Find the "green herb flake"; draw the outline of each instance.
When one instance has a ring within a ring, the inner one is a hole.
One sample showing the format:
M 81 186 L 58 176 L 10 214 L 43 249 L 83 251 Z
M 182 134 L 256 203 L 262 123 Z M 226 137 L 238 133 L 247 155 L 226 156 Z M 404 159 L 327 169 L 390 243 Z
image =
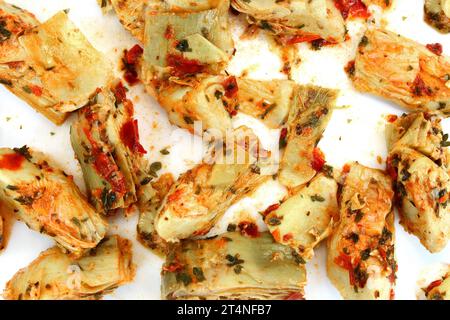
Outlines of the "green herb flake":
M 195 277 L 198 282 L 202 282 L 202 281 L 206 280 L 206 279 L 203 272 L 202 268 L 198 267 L 194 267 L 193 269 L 193 273 Z
M 324 202 L 325 200 L 326 199 L 321 196 L 317 194 L 314 195 L 310 197 L 312 202 Z

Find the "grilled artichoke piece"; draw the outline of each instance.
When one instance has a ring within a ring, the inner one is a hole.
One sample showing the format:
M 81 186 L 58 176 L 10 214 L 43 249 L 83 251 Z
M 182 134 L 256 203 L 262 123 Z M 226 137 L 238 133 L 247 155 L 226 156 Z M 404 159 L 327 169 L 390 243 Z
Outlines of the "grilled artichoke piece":
M 153 196 L 146 199 L 140 198 L 139 207 L 140 211 L 137 229 L 138 239 L 143 245 L 153 250 L 159 255 L 164 255 L 167 251 L 167 244 L 164 240 L 160 238 L 155 229 L 154 224 L 157 212 L 170 189 L 174 183 L 173 175 L 169 174 L 166 174 L 161 176 L 158 180 L 151 184 L 153 191 Z
M 202 75 L 182 82 L 175 82 L 169 81 L 164 83 L 160 88 L 158 96 L 158 101 L 168 112 L 170 121 L 174 124 L 191 132 L 194 132 L 194 121 L 200 121 L 204 130 L 212 128 L 224 132 L 228 129 L 232 128 L 230 115 L 237 110 L 238 102 L 236 96 L 237 85 L 235 77 Z
M 262 233 L 256 238 L 248 238 L 236 232 L 222 234 L 218 237 L 204 240 L 188 240 L 172 246 L 162 273 L 162 297 L 167 299 L 270 299 L 303 298 L 306 281 L 306 272 L 304 266 L 300 265 L 294 251 L 288 247 L 275 243 L 269 233 Z
M 427 288 L 424 288 L 425 295 L 428 300 L 450 300 L 450 265 L 449 267 L 449 271 L 440 278 L 430 283 Z
M 133 119 L 133 107 L 132 102 L 126 99 L 124 86 L 120 83 L 114 88 L 99 89 L 88 105 L 79 110 L 77 119 L 71 126 L 71 140 L 73 148 L 80 163 L 86 183 L 91 203 L 96 207 L 97 211 L 105 213 L 116 208 L 126 208 L 137 201 L 136 190 L 143 178 L 143 172 L 139 169 L 143 161 L 142 156 L 146 151 L 140 144 L 137 120 Z
M 355 62 L 355 66 L 352 78 L 354 85 L 359 91 L 371 93 L 393 101 L 408 109 L 415 111 L 437 111 L 446 115 L 450 115 L 450 59 L 442 55 L 440 56 L 432 52 L 422 45 L 389 31 L 380 29 L 372 29 L 367 31 L 359 47 Z
M 350 166 L 350 170 L 345 178 L 341 196 L 339 201 L 340 211 L 340 219 L 331 236 L 328 240 L 328 246 L 327 269 L 329 278 L 345 299 L 388 299 L 393 298 L 394 292 L 396 265 L 394 249 L 394 218 L 392 204 L 394 194 L 391 185 L 391 180 L 380 171 L 354 163 Z
M 205 10 L 179 10 L 169 2 L 166 9 L 164 4 L 157 6 L 148 5 L 145 21 L 144 56 L 142 70 L 142 77 L 145 84 L 149 87 L 149 91 L 153 92 L 153 88 L 158 88 L 161 80 L 171 77 L 177 77 L 182 78 L 186 76 L 203 72 L 215 74 L 223 69 L 234 51 L 234 45 L 228 25 L 228 16 L 229 0 L 219 0 L 212 8 Z
M 27 267 L 18 271 L 7 284 L 4 293 L 5 298 L 11 300 L 21 300 L 98 299 L 122 285 L 132 280 L 134 276 L 134 267 L 132 260 L 131 242 L 118 236 L 110 236 L 102 241 L 97 247 L 90 250 L 88 255 L 78 260 L 71 259 L 55 246 L 43 252 Z
M 223 155 L 218 154 L 213 164 L 202 163 L 182 175 L 171 188 L 157 213 L 154 225 L 159 236 L 167 242 L 176 242 L 182 239 L 205 235 L 229 207 L 244 197 L 249 195 L 253 192 L 262 184 L 272 177 L 265 173 L 266 164 L 262 154 L 258 155 L 254 153 L 256 145 L 250 141 L 247 145 L 247 138 L 253 138 L 247 135 L 236 140 L 234 146 L 228 146 L 222 150 Z M 238 138 L 240 128 L 234 132 Z
M 2 55 L 0 67 L 0 76 L 1 82 L 8 89 L 56 124 L 62 124 L 69 113 L 85 105 L 95 90 L 110 81 L 112 73 L 110 66 L 105 57 L 92 46 L 76 26 L 69 19 L 65 12 L 58 13 L 43 24 L 37 25 L 37 21 L 33 21 L 31 15 L 14 8 L 15 11 L 7 9 L 0 12 L 9 21 L 16 21 L 18 25 L 14 34 L 7 30 L 3 33 L 12 33 L 6 44 L 2 44 Z M 29 20 L 23 20 L 24 15 Z
M 314 253 L 313 250 L 315 246 L 330 235 L 334 221 L 338 215 L 337 192 L 338 186 L 334 179 L 329 178 L 322 174 L 320 174 L 313 179 L 309 184 L 297 190 L 290 196 L 275 210 L 271 212 L 265 217 L 265 221 L 276 242 L 292 247 L 303 259 L 307 260 L 312 258 Z
M 344 19 L 332 0 L 318 0 L 312 1 L 304 0 L 288 1 L 266 0 L 254 0 L 250 1 L 242 0 L 232 0 L 232 6 L 238 11 L 249 15 L 249 22 L 256 24 L 263 29 L 268 30 L 276 35 L 281 35 L 298 36 L 303 38 L 312 40 L 319 39 L 324 39 L 330 42 L 342 42 L 345 38 L 346 31 Z
M 87 202 L 71 178 L 67 176 L 64 172 L 49 165 L 40 154 L 30 152 L 26 147 L 14 150 L 6 148 L 0 148 L 0 199 L 17 211 L 17 216 L 31 229 L 52 236 L 57 243 L 74 257 L 78 257 L 96 246 L 105 235 L 107 224 L 97 212 Z
M 424 18 L 427 23 L 434 28 L 442 33 L 450 33 L 450 0 L 425 0 L 424 11 Z
M 448 208 L 450 187 L 450 177 L 448 171 L 448 150 L 442 146 L 446 143 L 442 130 L 440 118 L 420 113 L 405 115 L 388 125 L 386 130 L 389 150 L 389 157 L 387 161 L 388 171 L 396 181 L 395 184 L 401 223 L 407 231 L 417 236 L 425 247 L 431 252 L 438 252 L 445 247 L 450 237 L 450 208 Z
M 281 160 L 279 177 L 281 183 L 289 187 L 295 187 L 306 183 L 314 177 L 318 168 L 314 168 L 313 164 L 315 149 L 323 134 L 330 119 L 337 96 L 337 91 L 311 86 L 303 86 L 299 88 L 299 93 L 297 99 L 297 106 L 290 109 L 288 120 L 288 131 L 286 139 L 286 148 Z

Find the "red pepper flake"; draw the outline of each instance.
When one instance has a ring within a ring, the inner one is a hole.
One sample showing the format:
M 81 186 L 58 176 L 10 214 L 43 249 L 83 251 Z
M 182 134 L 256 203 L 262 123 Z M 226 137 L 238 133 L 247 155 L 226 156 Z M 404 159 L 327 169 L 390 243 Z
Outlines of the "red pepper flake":
M 34 95 L 39 97 L 42 96 L 43 90 L 41 87 L 34 85 L 30 86 L 30 88 L 31 91 Z
M 366 5 L 360 0 L 334 0 L 335 5 L 338 10 L 340 10 L 342 15 L 344 19 L 351 18 L 361 18 L 365 19 L 369 18 L 371 14 L 368 10 Z
M 183 269 L 183 267 L 180 263 L 176 262 L 173 262 L 167 266 L 163 266 L 163 271 L 168 272 L 174 272 L 179 271 Z
M 439 198 L 438 201 L 438 202 L 442 204 L 443 203 L 447 202 L 448 198 L 449 198 L 448 194 L 445 194 L 445 195 Z
M 174 30 L 172 25 L 168 25 L 165 31 L 164 35 L 165 39 L 169 39 L 168 40 L 173 38 L 174 36 Z
M 388 157 L 386 161 L 386 170 L 390 177 L 395 181 L 397 179 L 398 175 L 397 170 L 395 166 L 393 166 L 392 162 L 392 158 L 390 157 Z
M 139 139 L 138 120 L 134 119 L 129 121 L 124 124 L 120 130 L 120 137 L 122 141 L 128 148 L 134 152 L 141 154 L 146 154 L 147 152 L 146 151 L 141 144 L 140 145 Z
M 395 296 L 395 292 L 394 289 L 391 288 L 390 293 L 390 300 L 394 300 Z
M 12 153 L 14 154 L 6 154 L 0 157 L 0 169 L 4 169 L 13 171 L 18 170 L 20 169 L 25 159 L 25 157 L 20 154 L 16 153 Z
M 345 164 L 343 167 L 343 173 L 349 173 L 351 168 L 352 167 L 348 164 Z
M 92 146 L 93 165 L 98 174 L 110 183 L 113 191 L 121 195 L 125 194 L 127 192 L 125 179 L 123 175 L 120 171 L 118 167 L 115 163 L 111 161 L 107 154 L 104 153 L 98 146 L 96 142 L 93 138 L 89 129 L 90 128 L 83 128 L 84 133 Z
M 293 239 L 293 237 L 292 233 L 287 233 L 289 234 L 285 234 L 283 237 L 283 241 L 286 242 L 292 239 Z
M 298 292 L 294 292 L 289 294 L 282 300 L 304 300 L 304 297 L 302 293 Z
M 238 85 L 235 77 L 233 76 L 229 77 L 228 77 L 222 84 L 225 90 L 225 95 L 226 97 L 231 99 L 236 97 L 238 92 Z
M 355 74 L 355 60 L 352 60 L 348 62 L 344 69 L 347 74 L 351 77 L 353 77 Z
M 427 294 L 433 289 L 436 287 L 440 286 L 443 282 L 443 280 L 441 279 L 433 281 L 428 287 L 427 287 L 425 291 Z
M 197 60 L 187 59 L 180 55 L 174 54 L 169 54 L 167 57 L 167 65 L 173 68 L 172 75 L 180 77 L 191 74 L 201 73 L 206 67 Z
M 138 61 L 138 59 L 142 56 L 144 51 L 143 48 L 137 44 L 130 49 L 131 50 L 126 51 L 126 60 L 128 64 L 135 65 Z
M 134 45 L 130 50 L 125 50 L 124 57 L 123 59 L 125 72 L 124 74 L 124 78 L 127 82 L 128 84 L 133 85 L 139 82 L 137 70 L 136 66 L 140 57 L 142 56 L 144 51 L 143 48 L 138 45 Z
M 326 162 L 325 159 L 324 153 L 319 149 L 321 148 L 314 148 L 313 153 L 313 158 L 311 164 L 312 168 L 317 171 L 321 171 Z
M 238 226 L 241 232 L 241 234 L 246 235 L 250 237 L 254 238 L 259 236 L 259 233 L 257 225 L 253 222 L 245 221 L 243 221 L 239 223 Z
M 393 114 L 389 115 L 386 117 L 386 120 L 390 123 L 394 123 L 398 118 L 398 116 L 396 115 L 391 115 Z
M 310 42 L 321 39 L 322 38 L 318 35 L 310 34 L 305 34 L 303 35 L 298 35 L 291 38 L 287 41 L 288 46 L 289 45 L 292 45 L 297 43 Z
M 426 47 L 428 50 L 435 54 L 439 56 L 441 56 L 443 52 L 443 46 L 439 43 L 435 43 L 431 44 L 427 44 Z
M 114 89 L 114 94 L 116 99 L 118 103 L 122 103 L 127 99 L 126 94 L 127 90 L 126 89 L 121 82 L 119 82 Z
M 184 192 L 180 189 L 178 190 L 177 190 L 173 193 L 168 196 L 168 202 L 172 202 L 176 201 L 180 199 L 183 193 Z
M 427 86 L 423 80 L 420 76 L 421 75 L 417 75 L 417 76 L 413 83 L 411 89 L 412 87 L 413 94 L 416 96 L 422 96 L 426 95 L 431 96 L 433 93 L 431 88 Z
M 278 203 L 270 205 L 263 213 L 263 216 L 267 216 L 270 213 L 276 210 L 280 207 L 280 204 Z

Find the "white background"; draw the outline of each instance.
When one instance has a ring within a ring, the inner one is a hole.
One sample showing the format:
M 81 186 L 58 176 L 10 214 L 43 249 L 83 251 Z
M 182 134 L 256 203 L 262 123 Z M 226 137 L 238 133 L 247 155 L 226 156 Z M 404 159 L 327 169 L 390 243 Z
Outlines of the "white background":
M 339 166 L 355 160 L 372 167 L 384 168 L 376 161 L 377 156 L 386 157 L 386 148 L 384 138 L 385 116 L 389 114 L 401 114 L 403 110 L 381 99 L 355 92 L 343 70 L 346 63 L 353 58 L 357 44 L 366 27 L 362 22 L 351 22 L 349 28 L 352 40 L 332 48 L 324 48 L 320 51 L 311 51 L 306 44 L 299 45 L 299 52 L 302 62 L 293 72 L 293 79 L 300 83 L 309 83 L 342 90 L 337 105 L 346 106 L 335 111 L 329 126 L 320 144 L 330 165 Z M 0 147 L 16 147 L 26 144 L 51 156 L 68 172 L 74 175 L 78 185 L 84 190 L 82 178 L 69 141 L 69 128 L 72 117 L 61 127 L 55 126 L 5 89 L 0 86 Z M 116 69 L 123 49 L 133 45 L 137 42 L 124 30 L 113 13 L 103 17 L 94 0 L 33 0 L 9 0 L 9 2 L 27 9 L 35 14 L 39 20 L 44 21 L 60 10 L 70 8 L 70 17 L 97 49 L 105 53 Z M 163 172 L 171 172 L 177 175 L 191 167 L 199 158 L 185 147 L 191 138 L 186 132 L 181 132 L 169 124 L 165 112 L 137 85 L 131 92 L 140 126 L 141 142 L 149 152 L 147 156 L 153 161 L 163 161 Z M 126 218 L 121 213 L 111 220 L 111 233 L 119 233 L 134 241 L 134 260 L 137 265 L 137 274 L 134 282 L 120 288 L 107 298 L 120 299 L 160 299 L 160 269 L 162 260 L 135 241 L 137 213 Z M 433 268 L 440 263 L 450 263 L 450 245 L 439 254 L 429 254 L 414 236 L 406 234 L 401 226 L 397 224 L 396 253 L 399 267 L 396 294 L 396 299 L 415 299 L 418 288 L 417 281 L 431 272 L 424 272 L 425 268 Z M 231 18 L 236 39 L 237 52 L 227 71 L 238 76 L 245 69 L 249 77 L 257 79 L 286 78 L 279 72 L 281 65 L 279 59 L 262 35 L 256 39 L 243 41 L 238 38 L 243 31 L 239 19 Z M 8 247 L 0 254 L 0 291 L 18 269 L 28 265 L 40 252 L 53 245 L 52 240 L 30 230 L 20 222 L 14 224 Z M 450 53 L 450 35 L 442 36 L 423 22 L 423 0 L 394 0 L 394 7 L 385 17 L 387 28 L 423 43 L 441 42 L 446 53 Z M 258 213 L 284 196 L 285 190 L 273 181 L 259 190 L 253 197 L 245 199 L 231 208 L 213 232 L 221 232 L 230 221 L 239 221 L 239 217 L 253 216 L 258 218 Z M 323 243 L 316 252 L 315 258 L 307 264 L 308 274 L 306 299 L 340 299 L 339 294 L 326 277 L 325 264 L 325 248 Z M 272 146 L 278 134 L 270 133 L 257 120 L 239 115 L 235 121 L 236 125 L 244 123 L 252 127 L 266 146 Z M 171 155 L 162 156 L 159 151 L 168 146 Z M 377 24 L 384 24 L 380 19 L 376 19 Z

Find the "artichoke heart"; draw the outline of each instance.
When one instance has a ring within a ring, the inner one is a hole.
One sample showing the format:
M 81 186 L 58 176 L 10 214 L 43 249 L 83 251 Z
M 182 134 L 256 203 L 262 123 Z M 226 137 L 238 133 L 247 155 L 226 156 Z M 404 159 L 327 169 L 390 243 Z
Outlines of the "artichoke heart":
M 132 260 L 131 242 L 118 236 L 110 236 L 102 241 L 97 247 L 90 250 L 88 255 L 77 260 L 72 259 L 60 251 L 57 247 L 51 248 L 43 252 L 27 267 L 18 271 L 7 284 L 4 293 L 4 297 L 9 300 L 75 300 L 100 299 L 104 294 L 108 294 L 118 287 L 132 280 L 135 272 Z
M 327 272 L 331 281 L 345 299 L 360 299 L 364 300 L 385 299 L 392 299 L 394 295 L 395 275 L 397 268 L 394 249 L 394 234 L 393 193 L 391 179 L 381 171 L 365 167 L 357 163 L 349 165 L 349 171 L 344 178 L 344 182 L 339 199 L 340 219 L 328 240 Z
M 354 66 L 351 70 L 350 76 L 356 89 L 362 92 L 367 92 L 390 100 L 412 111 L 429 111 L 441 113 L 447 116 L 450 112 L 450 59 L 439 52 L 433 52 L 426 47 L 416 42 L 389 31 L 381 29 L 368 29 L 359 46 Z
M 448 135 L 442 134 L 441 119 L 437 117 L 422 113 L 413 113 L 399 118 L 394 122 L 388 125 L 386 130 L 389 149 L 389 156 L 387 162 L 387 170 L 395 180 L 395 187 L 400 218 L 400 222 L 407 231 L 417 236 L 423 245 L 431 252 L 442 251 L 450 238 L 450 209 L 449 205 L 450 178 L 448 170 L 448 151 L 446 147 Z
M 244 197 L 250 195 L 262 184 L 272 177 L 264 171 L 268 168 L 265 156 L 255 154 L 257 146 L 252 142 L 247 144 L 245 139 L 250 137 L 245 134 L 245 130 L 241 131 L 239 127 L 235 132 L 236 140 L 233 146 L 221 149 L 222 154 L 217 154 L 214 163 L 202 163 L 182 175 L 170 189 L 157 213 L 154 224 L 156 231 L 161 238 L 169 242 L 176 242 L 182 239 L 205 235 L 229 207 Z M 239 136 L 243 132 L 244 136 Z
M 98 211 L 106 214 L 113 209 L 126 208 L 137 201 L 137 190 L 140 183 L 145 177 L 144 167 L 145 161 L 142 156 L 146 151 L 139 142 L 139 134 L 137 122 L 134 118 L 132 102 L 124 96 L 125 89 L 120 82 L 115 87 L 111 88 L 98 89 L 96 93 L 91 99 L 90 103 L 78 111 L 78 116 L 71 128 L 71 140 L 73 148 L 81 166 L 89 194 L 90 201 Z
M 238 11 L 247 14 L 249 22 L 257 25 L 261 28 L 267 30 L 276 35 L 293 36 L 293 41 L 296 37 L 313 40 L 318 39 L 323 39 L 329 42 L 336 43 L 344 41 L 346 32 L 345 22 L 339 10 L 337 9 L 333 0 L 317 0 L 313 1 L 305 0 L 283 1 L 275 0 L 232 0 L 231 5 Z
M 286 186 L 292 188 L 305 184 L 312 179 L 320 168 L 314 165 L 315 158 L 317 157 L 317 151 L 316 147 L 322 136 L 331 117 L 337 96 L 337 92 L 333 90 L 311 86 L 301 86 L 297 95 L 297 102 L 296 106 L 290 109 L 287 124 L 286 147 L 280 163 L 280 170 L 279 174 L 280 182 Z
M 38 153 L 31 153 L 27 147 L 13 150 L 6 148 L 0 148 L 0 199 L 15 210 L 19 219 L 25 223 L 30 229 L 53 237 L 59 246 L 65 249 L 74 257 L 78 257 L 96 246 L 105 235 L 107 224 L 97 212 L 90 206 L 74 183 L 72 178 L 68 176 L 62 171 L 52 166 Z
M 253 238 L 246 237 L 236 232 L 230 232 L 215 238 L 200 240 L 189 240 L 173 245 L 163 267 L 162 278 L 162 298 L 167 299 L 207 299 L 212 300 L 225 299 L 229 300 L 248 299 L 256 300 L 267 299 L 302 299 L 304 295 L 304 287 L 306 283 L 306 270 L 298 261 L 295 254 L 289 247 L 275 243 L 269 233 L 261 233 L 259 237 Z
M 450 0 L 425 0 L 424 11 L 424 18 L 427 23 L 434 28 L 440 32 L 445 34 L 450 33 Z
M 333 225 L 334 220 L 338 215 L 337 193 L 338 185 L 334 179 L 327 177 L 323 174 L 319 174 L 306 186 L 301 187 L 291 195 L 275 210 L 266 215 L 265 221 L 276 242 L 292 247 L 305 260 L 312 259 L 314 247 L 330 235 Z
M 39 24 L 32 14 L 26 12 L 19 8 L 8 5 L 0 1 L 0 19 L 8 22 L 1 29 L 1 33 L 5 39 L 1 39 L 0 64 L 0 83 L 4 84 L 6 88 L 28 103 L 34 108 L 56 124 L 61 124 L 70 112 L 80 108 L 88 102 L 90 96 L 95 92 L 96 88 L 104 86 L 111 80 L 112 71 L 106 58 L 91 45 L 81 32 L 69 19 L 65 12 L 59 12 L 43 24 Z
M 144 54 L 142 66 L 142 77 L 147 89 L 151 93 L 158 90 L 161 81 L 170 77 L 183 78 L 187 76 L 204 72 L 212 74 L 216 74 L 224 68 L 234 51 L 234 46 L 227 20 L 229 0 L 219 0 L 210 8 L 201 6 L 195 10 L 179 8 L 173 3 L 167 2 L 157 5 L 151 2 L 146 6 L 144 41 Z

